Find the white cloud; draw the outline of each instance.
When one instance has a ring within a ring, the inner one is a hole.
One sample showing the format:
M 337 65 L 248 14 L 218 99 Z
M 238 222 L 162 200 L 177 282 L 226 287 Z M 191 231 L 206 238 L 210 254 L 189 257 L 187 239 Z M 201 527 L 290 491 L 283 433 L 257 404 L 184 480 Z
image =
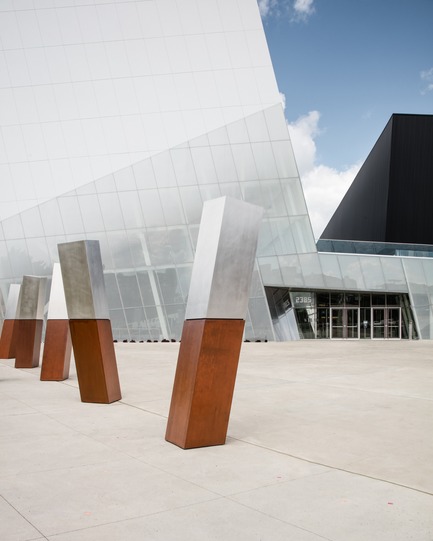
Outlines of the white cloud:
M 359 170 L 361 164 L 355 164 L 341 171 L 322 164 L 316 164 L 316 158 L 317 150 L 315 140 L 321 133 L 319 126 L 320 115 L 319 111 L 312 111 L 293 122 L 288 124 L 293 147 L 302 183 L 312 225 L 315 237 L 318 238 L 327 224 Z
M 293 7 L 296 15 L 297 15 L 301 18 L 305 18 L 314 13 L 315 9 L 313 4 L 314 0 L 295 0 L 294 3 Z
M 420 72 L 420 75 L 421 79 L 426 86 L 423 88 L 422 93 L 425 94 L 428 92 L 433 91 L 433 68 L 428 69 L 430 70 L 424 70 Z
M 257 0 L 261 16 L 264 20 L 270 17 L 276 17 L 287 16 L 290 20 L 295 21 L 306 20 L 310 15 L 314 13 L 315 9 L 313 4 L 315 0 Z
M 273 11 L 276 7 L 278 3 L 277 0 L 258 0 L 258 4 L 261 16 L 264 18 L 272 14 Z

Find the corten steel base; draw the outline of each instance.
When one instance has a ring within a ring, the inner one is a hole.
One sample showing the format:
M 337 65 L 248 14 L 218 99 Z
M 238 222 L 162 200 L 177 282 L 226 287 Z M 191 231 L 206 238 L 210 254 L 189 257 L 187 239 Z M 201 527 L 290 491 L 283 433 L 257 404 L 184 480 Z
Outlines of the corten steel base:
M 226 437 L 244 328 L 245 320 L 199 319 L 197 320 L 185 320 L 183 329 L 166 433 L 166 440 L 184 449 L 225 444 Z
M 16 330 L 17 334 L 16 343 L 15 368 L 33 368 L 39 366 L 43 321 L 38 319 L 23 319 L 19 320 L 16 320 Z
M 111 324 L 110 320 L 71 319 L 69 321 L 73 348 L 80 392 L 82 402 L 101 403 L 110 403 L 121 399 L 121 393 L 114 348 Z
M 47 323 L 42 361 L 42 365 L 40 379 L 43 381 L 63 381 L 69 377 L 69 373 L 72 345 L 69 327 L 69 321 L 66 319 L 49 319 Z
M 16 335 L 17 325 L 15 319 L 5 319 L 3 325 L 2 331 L 0 339 L 0 359 L 6 359 L 15 358 L 16 346 Z

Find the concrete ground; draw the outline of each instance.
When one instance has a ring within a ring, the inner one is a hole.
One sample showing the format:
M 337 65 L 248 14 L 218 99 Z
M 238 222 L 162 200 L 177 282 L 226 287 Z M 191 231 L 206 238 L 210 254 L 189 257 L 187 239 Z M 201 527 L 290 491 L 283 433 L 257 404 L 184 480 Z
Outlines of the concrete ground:
M 51 541 L 201 541 L 206 540 L 267 541 L 433 541 L 433 346 L 432 342 L 305 341 L 286 343 L 249 343 L 243 345 L 226 445 L 185 451 L 163 440 L 179 344 L 115 344 L 123 396 L 122 401 L 109 405 L 81 404 L 75 372 L 63 383 L 39 381 L 39 369 L 15 370 L 13 360 L 0 360 L 0 541 L 25 541 L 47 539 Z

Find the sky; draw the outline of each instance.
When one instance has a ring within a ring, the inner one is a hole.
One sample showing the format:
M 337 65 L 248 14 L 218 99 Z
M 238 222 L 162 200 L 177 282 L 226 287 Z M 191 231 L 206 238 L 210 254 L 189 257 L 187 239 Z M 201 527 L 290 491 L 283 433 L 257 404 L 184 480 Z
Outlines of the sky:
M 285 112 L 315 236 L 319 237 L 393 113 L 433 114 L 433 0 L 258 0 L 259 6 L 279 88 L 285 105 Z

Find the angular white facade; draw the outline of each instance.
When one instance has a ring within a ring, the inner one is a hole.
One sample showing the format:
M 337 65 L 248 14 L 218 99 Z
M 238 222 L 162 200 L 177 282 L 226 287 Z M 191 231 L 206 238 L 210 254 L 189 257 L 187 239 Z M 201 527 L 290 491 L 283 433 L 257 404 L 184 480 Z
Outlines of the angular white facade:
M 0 2 L 0 215 L 2 219 L 204 133 L 277 103 L 279 96 L 257 6 L 255 0 L 148 0 L 96 2 L 66 0 L 10 1 Z
M 58 243 L 86 239 L 100 242 L 111 319 L 115 339 L 142 340 L 178 339 L 181 333 L 203 201 L 228 195 L 262 206 L 265 210 L 252 284 L 245 335 L 247 339 L 285 339 L 305 337 L 359 338 L 371 323 L 371 337 L 406 338 L 411 324 L 418 337 L 431 338 L 432 318 L 427 276 L 433 276 L 433 260 L 321 253 L 317 251 L 256 0 L 147 0 L 100 2 L 61 0 L 16 1 L 0 2 L 0 286 L 6 296 L 9 284 L 20 282 L 24 274 L 51 276 L 53 263 L 58 261 Z M 399 314 L 398 334 L 390 323 Z M 372 329 L 382 317 L 383 329 Z

